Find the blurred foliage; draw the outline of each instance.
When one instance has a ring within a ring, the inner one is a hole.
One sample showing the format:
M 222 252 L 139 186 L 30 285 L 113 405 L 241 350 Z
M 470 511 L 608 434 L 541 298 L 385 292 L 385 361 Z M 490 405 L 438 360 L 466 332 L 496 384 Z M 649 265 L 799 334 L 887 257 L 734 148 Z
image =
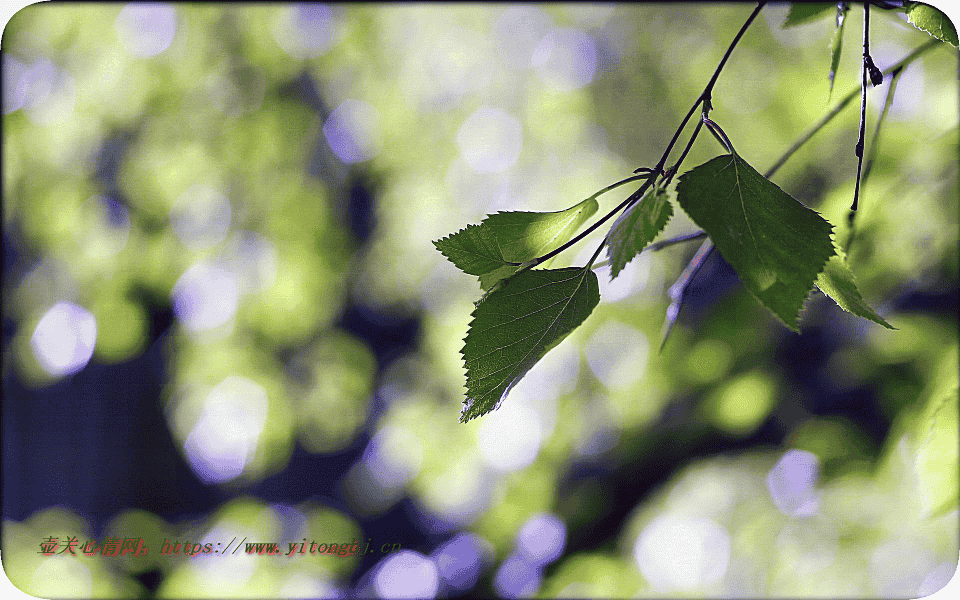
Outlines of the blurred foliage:
M 464 386 L 461 348 L 478 282 L 450 266 L 429 242 L 498 210 L 560 211 L 656 160 L 750 10 L 746 5 L 155 5 L 138 14 L 122 4 L 30 5 L 4 31 L 3 201 L 5 317 L 15 325 L 4 349 L 4 377 L 40 391 L 71 376 L 51 373 L 39 324 L 53 306 L 66 301 L 93 314 L 97 333 L 87 361 L 119 368 L 160 344 L 167 386 L 159 403 L 174 441 L 197 477 L 227 498 L 214 513 L 171 521 L 129 509 L 95 532 L 80 512 L 48 505 L 21 522 L 4 517 L 4 571 L 21 589 L 38 596 L 288 597 L 333 595 L 352 586 L 394 596 L 356 557 L 179 556 L 45 557 L 37 552 L 42 537 L 122 535 L 204 541 L 393 540 L 394 531 L 368 531 L 364 525 L 407 503 L 422 517 L 422 554 L 456 531 L 473 531 L 491 545 L 479 582 L 456 593 L 558 596 L 908 596 L 934 592 L 950 578 L 957 558 L 957 96 L 955 51 L 935 47 L 904 71 L 862 199 L 850 261 L 863 297 L 896 331 L 843 312 L 819 294 L 806 299 L 799 336 L 784 330 L 716 260 L 706 267 L 663 354 L 656 352 L 670 285 L 690 254 L 683 246 L 637 256 L 611 282 L 609 267 L 597 269 L 601 300 L 589 319 L 527 373 L 502 408 L 464 425 L 456 423 Z M 817 21 L 781 30 L 788 7 L 769 5 L 743 38 L 715 86 L 713 113 L 746 161 L 762 171 L 830 107 L 826 72 L 832 23 Z M 842 240 L 855 177 L 856 110 L 850 107 L 799 151 L 774 177 L 776 184 L 831 222 Z M 363 446 L 337 485 L 338 498 L 268 504 L 248 489 L 287 468 L 296 451 L 333 456 Z M 540 513 L 558 514 L 566 524 L 566 548 L 558 560 L 529 566 L 526 588 L 501 576 L 525 523 Z M 418 343 L 398 357 L 378 353 L 379 342 L 347 329 L 343 316 L 350 309 L 420 320 Z M 883 69 L 929 39 L 894 13 L 875 11 L 871 23 L 873 60 Z M 848 38 L 835 81 L 838 95 L 859 84 L 860 48 Z M 777 496 L 777 479 L 795 458 L 811 474 L 801 496 Z M 587 262 L 603 228 L 557 259 L 557 268 Z M 356 227 L 357 181 L 373 199 L 369 238 Z M 701 164 L 719 152 L 703 135 L 684 164 Z M 85 349 L 84 335 L 62 328 L 49 334 L 65 348 Z M 696 229 L 679 209 L 662 234 L 670 238 Z M 672 564 L 653 552 L 665 539 L 687 558 Z M 602 198 L 603 212 L 629 194 L 627 186 Z M 879 114 L 880 88 L 870 92 L 870 117 Z M 169 330 L 156 331 L 164 310 L 173 314 Z

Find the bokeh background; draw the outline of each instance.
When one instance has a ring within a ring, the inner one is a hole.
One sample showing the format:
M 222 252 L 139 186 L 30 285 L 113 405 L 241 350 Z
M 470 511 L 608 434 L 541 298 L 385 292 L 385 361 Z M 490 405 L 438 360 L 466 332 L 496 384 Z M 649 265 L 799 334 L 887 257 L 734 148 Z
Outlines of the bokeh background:
M 3 568 L 18 588 L 41 597 L 300 597 L 757 596 L 916 597 L 941 589 L 955 572 L 958 554 L 957 471 L 958 108 L 956 50 L 943 43 L 906 68 L 882 132 L 876 163 L 863 191 L 859 237 L 849 260 L 863 295 L 897 331 L 846 314 L 820 294 L 810 296 L 799 336 L 785 329 L 743 289 L 732 270 L 715 253 L 697 279 L 665 352 L 657 353 L 670 286 L 695 248 L 686 245 L 639 256 L 612 284 L 601 267 L 601 302 L 587 321 L 525 377 L 498 411 L 464 425 L 457 422 L 465 383 L 459 350 L 480 287 L 442 258 L 430 242 L 498 210 L 559 211 L 656 160 L 753 6 L 745 4 L 593 5 L 235 5 L 35 4 L 16 14 L 3 33 Z M 832 99 L 827 80 L 831 18 L 782 31 L 787 5 L 769 5 L 748 31 L 716 84 L 713 114 L 747 160 L 762 172 L 841 96 L 859 84 L 861 8 L 853 7 Z M 856 172 L 856 101 L 775 175 L 778 185 L 834 222 L 842 240 Z M 399 544 L 401 551 L 353 556 L 158 555 L 163 539 L 225 545 L 231 541 Z M 895 13 L 876 10 L 871 21 L 873 57 L 882 69 L 930 39 Z M 42 556 L 39 542 L 47 538 L 143 537 L 151 553 L 137 557 Z M 561 256 L 556 266 L 585 263 L 604 229 Z M 722 151 L 704 134 L 684 164 L 689 169 Z M 679 209 L 664 236 L 696 230 Z M 888 85 L 870 90 L 871 126 Z M 630 193 L 623 188 L 603 198 L 602 212 Z

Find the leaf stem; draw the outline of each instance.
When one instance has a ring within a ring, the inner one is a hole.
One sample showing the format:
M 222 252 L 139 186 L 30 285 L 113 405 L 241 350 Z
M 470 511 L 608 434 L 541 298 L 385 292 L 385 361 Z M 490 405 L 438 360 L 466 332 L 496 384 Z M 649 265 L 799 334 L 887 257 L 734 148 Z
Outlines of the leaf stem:
M 664 185 L 668 185 L 671 180 L 677 173 L 680 166 L 692 147 L 704 123 L 702 117 L 697 123 L 697 125 L 689 139 L 688 142 L 677 161 L 673 166 L 669 168 L 663 182 Z
M 707 237 L 707 233 L 703 230 L 679 236 L 647 245 L 641 252 L 655 252 L 674 245 Z M 610 264 L 609 259 L 591 265 L 593 269 L 601 268 Z
M 585 200 L 592 200 L 597 198 L 605 193 L 631 182 L 644 179 L 648 179 L 650 176 L 647 172 L 646 174 L 630 176 L 615 183 L 607 186 L 589 197 Z
M 736 153 L 732 144 L 728 137 L 719 125 L 704 115 L 702 119 L 703 123 L 705 123 L 710 131 L 714 136 L 726 149 L 731 155 L 736 154 Z
M 663 240 L 649 245 L 642 251 L 649 251 L 654 252 L 673 245 L 684 242 L 703 238 L 707 236 L 706 231 L 699 231 L 693 233 L 680 236 L 666 240 Z

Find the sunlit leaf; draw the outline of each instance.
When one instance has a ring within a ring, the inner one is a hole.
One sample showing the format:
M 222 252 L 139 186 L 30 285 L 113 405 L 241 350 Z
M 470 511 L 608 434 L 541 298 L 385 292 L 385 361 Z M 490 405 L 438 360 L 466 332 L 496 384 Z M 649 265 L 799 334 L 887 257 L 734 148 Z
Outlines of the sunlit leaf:
M 499 281 L 508 277 L 521 268 L 518 266 L 506 265 L 489 272 L 479 275 L 478 279 L 482 290 L 488 291 Z
M 836 9 L 837 3 L 801 2 L 792 2 L 788 13 L 782 27 L 785 28 L 799 25 L 813 21 L 827 14 L 830 9 Z
M 608 240 L 608 255 L 611 267 L 611 279 L 615 278 L 624 267 L 651 242 L 661 232 L 672 215 L 673 210 L 665 190 L 651 189 L 642 199 L 620 215 L 611 228 Z
M 523 263 L 548 253 L 568 241 L 584 222 L 598 210 L 597 199 L 590 198 L 564 211 L 552 212 L 501 212 L 488 216 L 478 225 L 468 225 L 465 229 L 433 243 L 439 251 L 464 272 L 482 277 L 481 284 L 484 289 L 489 289 L 499 280 L 510 275 L 520 267 L 508 263 Z
M 849 12 L 849 6 L 845 3 L 842 9 L 838 9 L 836 19 L 836 25 L 834 33 L 831 40 L 831 64 L 829 74 L 829 85 L 830 95 L 832 95 L 836 73 L 838 69 L 841 55 L 843 31 L 847 13 Z
M 936 8 L 922 3 L 914 2 L 909 4 L 904 8 L 909 22 L 919 29 L 940 40 L 948 43 L 956 47 L 958 46 L 958 34 L 954 25 L 945 14 Z
M 827 262 L 823 270 L 818 277 L 816 285 L 823 293 L 832 299 L 843 309 L 856 315 L 873 321 L 889 329 L 896 329 L 879 316 L 863 299 L 856 285 L 854 275 L 847 264 L 843 251 L 835 248 L 836 253 Z
M 830 236 L 833 227 L 817 213 L 794 199 L 764 177 L 738 155 L 722 155 L 709 161 L 680 176 L 677 185 L 677 199 L 683 209 L 708 235 L 724 258 L 737 272 L 746 287 L 791 329 L 798 331 L 797 320 L 804 300 L 834 249 Z
M 921 502 L 927 514 L 936 515 L 948 512 L 957 508 L 958 500 L 958 476 L 957 472 L 958 454 L 958 398 L 960 391 L 957 387 L 953 388 L 932 399 L 921 419 L 923 435 L 917 440 L 916 467 L 920 486 Z
M 439 251 L 461 270 L 468 274 L 479 275 L 498 269 L 506 265 L 506 261 L 497 242 L 496 237 L 491 229 L 482 225 L 469 225 L 458 232 L 447 237 L 433 242 Z
M 908 440 L 913 451 L 907 455 L 912 456 L 918 495 L 924 514 L 931 517 L 940 516 L 956 509 L 958 505 L 960 479 L 957 468 L 960 443 L 958 427 L 958 403 L 960 396 L 957 381 L 957 369 L 958 349 L 955 343 L 943 351 L 918 404 L 919 408 L 906 431 Z
M 465 406 L 460 417 L 462 423 L 489 412 L 498 406 L 513 386 L 552 348 L 584 321 L 599 301 L 598 279 L 592 270 L 583 268 L 566 268 L 554 270 L 529 270 L 519 273 L 485 296 L 477 305 L 461 352 L 467 373 Z

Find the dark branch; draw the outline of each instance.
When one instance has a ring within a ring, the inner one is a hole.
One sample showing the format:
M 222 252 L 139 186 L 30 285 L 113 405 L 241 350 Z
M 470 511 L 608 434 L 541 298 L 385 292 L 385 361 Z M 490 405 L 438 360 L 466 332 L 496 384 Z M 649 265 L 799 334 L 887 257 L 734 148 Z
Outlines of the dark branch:
M 864 186 L 871 172 L 878 150 L 879 140 L 881 129 L 893 100 L 900 73 L 902 72 L 902 67 L 892 71 L 891 80 L 886 95 L 881 113 L 871 139 L 869 152 L 863 172 L 862 179 L 862 184 Z M 849 215 L 849 231 L 845 246 L 845 251 L 849 257 L 850 250 L 855 234 L 855 212 L 851 211 Z
M 848 219 L 851 225 L 858 207 L 859 192 L 861 184 L 865 130 L 867 91 L 868 62 L 872 64 L 869 52 L 869 2 L 864 2 L 863 55 L 863 63 L 861 69 L 861 100 L 860 121 L 858 141 L 855 147 L 855 152 L 858 159 L 857 175 L 853 202 Z
M 657 166 L 657 170 L 662 170 L 668 159 L 669 155 L 680 136 L 683 129 L 698 107 L 703 103 L 703 114 L 707 115 L 712 108 L 712 91 L 724 66 L 742 37 L 765 4 L 766 0 L 760 1 L 738 32 L 726 51 L 706 87 L 684 118 L 667 147 Z M 679 160 L 675 167 L 671 169 L 671 173 L 675 173 L 681 162 Z M 695 132 L 699 131 L 699 127 Z

